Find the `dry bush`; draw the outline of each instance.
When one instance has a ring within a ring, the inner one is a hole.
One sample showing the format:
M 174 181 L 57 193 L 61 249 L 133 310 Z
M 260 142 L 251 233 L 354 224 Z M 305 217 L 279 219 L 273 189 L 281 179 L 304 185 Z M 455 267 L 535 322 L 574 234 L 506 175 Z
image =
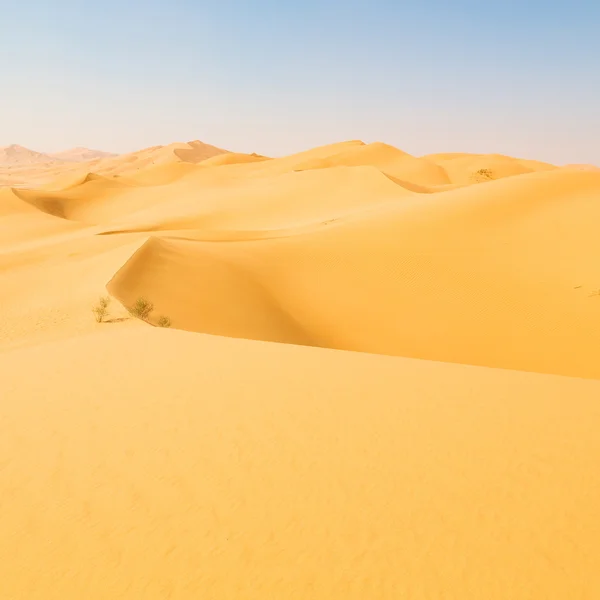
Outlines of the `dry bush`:
M 91 309 L 95 316 L 96 321 L 99 323 L 103 322 L 104 318 L 108 315 L 108 306 L 110 302 L 110 297 L 106 296 L 99 299 L 98 304 Z
M 169 317 L 163 315 L 159 318 L 158 322 L 158 326 L 167 328 L 171 326 L 171 321 Z
M 478 170 L 473 174 L 473 178 L 476 182 L 480 182 L 489 181 L 493 179 L 493 174 L 491 169 L 483 168 Z
M 145 298 L 141 297 L 136 300 L 134 305 L 128 308 L 129 313 L 133 316 L 142 320 L 148 322 L 150 315 L 154 308 L 154 305 L 149 301 Z

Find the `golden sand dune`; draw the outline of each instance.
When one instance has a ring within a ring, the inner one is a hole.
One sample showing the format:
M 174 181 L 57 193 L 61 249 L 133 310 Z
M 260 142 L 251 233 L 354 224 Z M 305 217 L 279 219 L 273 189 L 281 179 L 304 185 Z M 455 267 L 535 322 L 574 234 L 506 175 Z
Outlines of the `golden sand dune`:
M 25 212 L 32 212 L 36 209 L 20 199 L 16 194 L 16 190 L 6 187 L 0 188 L 0 217 L 4 217 Z
M 85 165 L 94 166 L 94 173 L 101 158 L 114 157 L 118 155 L 80 147 L 52 154 L 42 153 L 28 149 L 18 145 L 14 145 L 0 149 L 0 186 L 25 187 L 33 185 L 37 187 L 44 186 L 53 187 L 53 180 L 63 180 L 68 181 L 77 178 L 81 167 L 85 173 L 92 170 Z
M 46 164 L 58 160 L 49 155 L 28 149 L 20 145 L 14 144 L 6 147 L 0 147 L 0 166 L 15 166 L 37 164 Z
M 194 163 L 195 164 L 211 158 L 227 152 L 225 150 L 212 146 L 196 140 L 188 143 L 186 148 L 179 148 L 173 150 L 174 155 L 186 162 Z
M 445 154 L 416 158 L 388 145 L 354 140 L 277 158 L 231 153 L 197 142 L 158 146 L 127 155 L 61 165 L 25 164 L 1 171 L 0 219 L 0 597 L 50 600 L 261 598 L 423 600 L 433 598 L 543 600 L 600 598 L 599 547 L 600 381 L 600 304 L 599 171 L 493 155 Z M 126 309 L 143 296 L 155 305 L 147 323 L 131 317 Z M 97 324 L 90 308 L 108 291 L 113 298 L 107 315 Z M 171 319 L 171 330 L 153 327 L 163 315 Z
M 131 186 L 116 179 L 111 179 L 97 175 L 88 175 L 80 181 L 59 192 L 40 192 L 33 190 L 14 189 L 13 193 L 22 200 L 51 215 L 65 219 L 92 223 L 99 219 L 105 219 L 108 215 L 121 212 L 120 196 L 126 192 L 131 190 Z
M 76 147 L 64 151 L 51 154 L 51 156 L 56 159 L 72 162 L 88 162 L 92 160 L 117 156 L 116 154 L 82 147 Z
M 159 166 L 169 165 L 175 169 L 182 164 L 195 164 L 209 158 L 225 153 L 226 151 L 198 141 L 185 143 L 176 143 L 165 146 L 157 146 L 124 155 L 116 155 L 93 150 L 77 149 L 54 155 L 41 154 L 19 147 L 5 149 L 11 161 L 2 164 L 3 154 L 0 148 L 0 186 L 25 187 L 29 184 L 37 188 L 43 188 L 56 191 L 68 187 L 90 172 L 108 177 L 121 176 L 135 176 L 144 170 Z M 15 152 L 18 159 L 14 158 Z
M 269 158 L 255 153 L 251 154 L 235 153 L 229 153 L 225 154 L 221 154 L 205 160 L 200 163 L 203 167 L 209 167 L 227 165 L 245 163 L 252 163 L 270 160 Z
M 103 284 L 144 241 L 144 235 L 96 236 L 94 228 L 48 215 L 35 210 L 32 215 L 18 215 L 6 218 L 0 217 L 0 352 L 16 347 L 29 346 L 50 340 L 67 338 L 95 331 L 98 326 L 90 316 L 92 307 L 105 292 Z M 121 319 L 128 314 L 114 302 L 110 319 L 117 319 L 118 327 L 126 327 L 131 323 Z M 3 387 L 0 381 L 0 398 L 4 398 Z
M 557 167 L 547 163 L 531 160 L 518 159 L 498 154 L 479 154 L 448 153 L 429 155 L 423 158 L 444 168 L 451 182 L 465 184 L 481 182 L 534 172 L 551 170 Z
M 353 166 L 370 165 L 376 167 L 386 174 L 396 178 L 418 184 L 431 185 L 441 185 L 451 183 L 443 168 L 427 160 L 414 157 L 391 146 L 379 142 L 367 145 L 355 146 L 327 158 L 317 159 L 296 166 L 296 170 L 318 169 L 336 166 Z
M 434 195 L 386 196 L 387 201 L 354 212 L 308 231 L 273 233 L 260 243 L 239 241 L 234 230 L 228 238 L 232 243 L 211 243 L 186 240 L 150 240 L 118 273 L 108 288 L 113 295 L 128 304 L 138 296 L 151 296 L 179 328 L 218 334 L 533 371 L 600 378 L 596 349 L 600 343 L 599 300 L 589 295 L 599 286 L 596 259 L 600 252 L 597 224 L 600 217 L 600 174 L 556 172 L 529 175 L 519 181 L 513 178 Z M 256 218 L 240 209 L 235 212 L 238 228 L 248 230 L 258 225 Z M 207 217 L 206 229 L 218 223 Z M 185 225 L 173 221 L 169 229 Z M 201 219 L 193 223 L 200 230 Z
M 133 173 L 122 175 L 115 175 L 119 180 L 132 183 L 139 186 L 161 186 L 172 183 L 182 178 L 199 172 L 200 168 L 199 165 L 187 162 L 176 162 L 157 165 L 152 165 Z
M 49 236 L 60 235 L 77 229 L 77 225 L 64 220 L 55 218 L 51 215 L 39 210 L 31 204 L 22 200 L 18 195 L 18 191 L 7 188 L 0 188 L 0 253 L 11 253 L 14 244 L 36 244 Z M 6 289 L 5 293 L 10 293 L 11 289 Z M 12 264 L 13 260 L 9 260 L 7 264 Z
M 130 598 L 293 598 L 361 600 L 368 598 L 422 600 L 447 596 L 469 600 L 594 598 L 599 591 L 600 482 L 596 471 L 600 452 L 600 382 L 211 337 L 145 328 L 119 331 L 118 325 L 106 325 L 105 333 L 5 353 L 0 360 L 4 402 L 0 406 L 3 508 L 0 518 L 0 574 L 4 596 L 36 600 Z M 35 376 L 23 377 L 24 365 L 35 365 Z
M 165 146 L 157 146 L 140 151 L 114 157 L 100 159 L 86 164 L 93 167 L 94 172 L 104 175 L 119 175 L 123 176 L 135 174 L 141 170 L 157 165 L 174 164 L 185 162 L 194 164 L 206 159 L 226 152 L 226 151 L 198 141 L 193 141 L 186 143 L 175 143 Z
M 267 171 L 273 174 L 288 172 L 307 162 L 315 160 L 325 159 L 351 149 L 360 147 L 366 145 L 361 140 L 350 140 L 348 141 L 325 145 L 308 150 L 277 158 L 267 162 L 261 161 L 261 164 L 255 165 L 253 170 L 259 173 Z M 250 173 L 247 167 L 245 171 Z
M 570 164 L 564 166 L 563 169 L 570 169 L 586 171 L 600 171 L 600 167 L 594 166 L 596 165 L 584 164 Z
M 204 178 L 205 188 L 197 188 L 198 178 L 188 178 L 172 187 L 174 194 L 172 198 L 164 197 L 164 191 L 158 190 L 165 201 L 155 204 L 150 199 L 151 208 L 130 215 L 110 231 L 145 231 L 202 229 L 206 231 L 221 230 L 262 230 L 286 229 L 340 218 L 344 215 L 367 206 L 377 205 L 412 196 L 412 192 L 393 182 L 373 167 L 338 167 L 325 170 L 287 173 L 270 177 L 255 178 L 247 181 L 235 179 L 228 185 L 214 185 L 208 178 Z
M 49 214 L 72 220 L 89 223 L 110 223 L 119 216 L 124 217 L 122 229 L 152 231 L 162 229 L 195 229 L 202 223 L 206 229 L 225 227 L 288 228 L 296 225 L 337 217 L 352 209 L 373 203 L 380 203 L 409 194 L 407 190 L 371 167 L 340 168 L 317 172 L 290 173 L 255 178 L 248 181 L 233 178 L 226 184 L 220 180 L 214 181 L 209 172 L 185 163 L 179 168 L 153 167 L 142 172 L 138 176 L 113 178 L 96 175 L 88 175 L 78 178 L 60 191 L 14 189 L 13 195 Z M 164 188 L 165 182 L 171 183 L 168 189 Z M 324 202 L 320 196 L 325 195 L 328 199 Z

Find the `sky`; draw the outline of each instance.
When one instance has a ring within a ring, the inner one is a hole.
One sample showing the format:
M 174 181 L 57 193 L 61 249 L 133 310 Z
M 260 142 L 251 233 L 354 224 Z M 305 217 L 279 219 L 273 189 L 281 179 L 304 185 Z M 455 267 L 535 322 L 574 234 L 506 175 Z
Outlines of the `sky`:
M 168 0 L 0 0 L 0 147 L 16 143 L 43 152 L 54 152 L 78 145 L 122 153 L 154 145 L 197 139 L 229 150 L 278 156 L 341 140 L 383 141 L 416 155 L 450 151 L 497 153 L 558 163 L 600 163 L 600 3 L 595 0 L 502 0 L 498 2 L 431 0 L 328 0 Z

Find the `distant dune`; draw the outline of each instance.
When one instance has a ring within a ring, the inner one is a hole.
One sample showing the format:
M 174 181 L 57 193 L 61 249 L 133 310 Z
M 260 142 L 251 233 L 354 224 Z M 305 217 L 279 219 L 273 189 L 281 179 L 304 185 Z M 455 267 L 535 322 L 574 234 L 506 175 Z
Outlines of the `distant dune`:
M 50 156 L 15 145 L 0 149 L 0 571 L 3 597 L 37 599 L 197 598 L 406 599 L 433 598 L 543 600 L 599 598 L 600 448 L 600 235 L 600 170 L 590 165 L 563 166 L 497 154 L 443 153 L 417 157 L 384 143 L 349 140 L 277 158 L 232 152 L 198 141 L 172 143 L 118 156 L 80 148 Z M 107 294 L 110 299 L 106 315 L 91 312 Z M 151 308 L 144 319 L 134 318 L 136 304 Z
M 0 167 L 11 166 L 37 165 L 60 160 L 49 155 L 31 150 L 19 145 L 14 144 L 6 147 L 0 147 Z
M 225 150 L 204 143 L 197 140 L 186 143 L 186 147 L 174 149 L 173 154 L 185 162 L 190 162 L 196 164 L 212 157 L 225 154 Z
M 49 189 L 60 189 L 64 182 L 70 182 L 89 172 L 96 172 L 108 176 L 131 176 L 160 165 L 172 165 L 176 169 L 179 164 L 195 164 L 227 153 L 227 151 L 196 140 L 185 143 L 176 143 L 165 146 L 155 146 L 137 152 L 121 155 L 83 148 L 77 148 L 54 154 L 44 154 L 15 145 L 0 149 L 0 186 L 19 187 L 45 187 Z
M 253 153 L 254 154 L 229 153 L 221 154 L 202 160 L 199 164 L 205 167 L 210 167 L 234 164 L 265 161 L 266 160 L 271 160 L 267 157 Z
M 115 154 L 80 147 L 56 153 L 42 153 L 17 145 L 8 146 L 0 148 L 0 167 L 5 166 L 15 166 L 26 167 L 30 165 L 37 165 L 51 163 L 74 162 L 85 162 L 101 158 L 118 156 Z
M 358 145 L 331 156 L 307 162 L 296 166 L 296 170 L 319 169 L 337 166 L 374 166 L 385 174 L 405 180 L 415 184 L 442 185 L 451 182 L 443 168 L 427 160 L 414 157 L 391 146 L 380 143 L 365 145 Z
M 85 162 L 97 159 L 118 156 L 114 153 L 111 153 L 80 147 L 75 148 L 56 153 L 50 154 L 50 156 L 56 159 L 71 162 Z
M 588 164 L 569 164 L 562 167 L 565 169 L 572 169 L 584 171 L 600 171 L 600 167 Z
M 498 154 L 454 154 L 438 154 L 430 155 L 424 158 L 442 167 L 452 182 L 461 184 L 480 183 L 485 181 L 540 171 L 552 170 L 557 167 L 544 162 L 519 159 Z

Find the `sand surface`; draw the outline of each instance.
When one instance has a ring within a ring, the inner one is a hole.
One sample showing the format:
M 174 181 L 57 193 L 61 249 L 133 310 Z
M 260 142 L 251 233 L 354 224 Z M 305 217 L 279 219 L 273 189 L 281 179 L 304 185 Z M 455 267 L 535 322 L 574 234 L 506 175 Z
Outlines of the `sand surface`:
M 600 597 L 600 371 L 599 170 L 577 165 L 562 167 L 499 155 L 439 154 L 418 158 L 385 144 L 352 140 L 280 158 L 230 152 L 195 141 L 86 160 L 81 148 L 55 162 L 20 157 L 0 173 L 0 598 L 21 599 L 365 599 L 595 599 Z M 132 318 L 126 309 L 143 296 L 155 305 L 148 323 Z M 97 324 L 90 308 L 108 292 L 112 299 L 105 321 Z M 171 328 L 153 327 L 163 315 L 171 320 Z

